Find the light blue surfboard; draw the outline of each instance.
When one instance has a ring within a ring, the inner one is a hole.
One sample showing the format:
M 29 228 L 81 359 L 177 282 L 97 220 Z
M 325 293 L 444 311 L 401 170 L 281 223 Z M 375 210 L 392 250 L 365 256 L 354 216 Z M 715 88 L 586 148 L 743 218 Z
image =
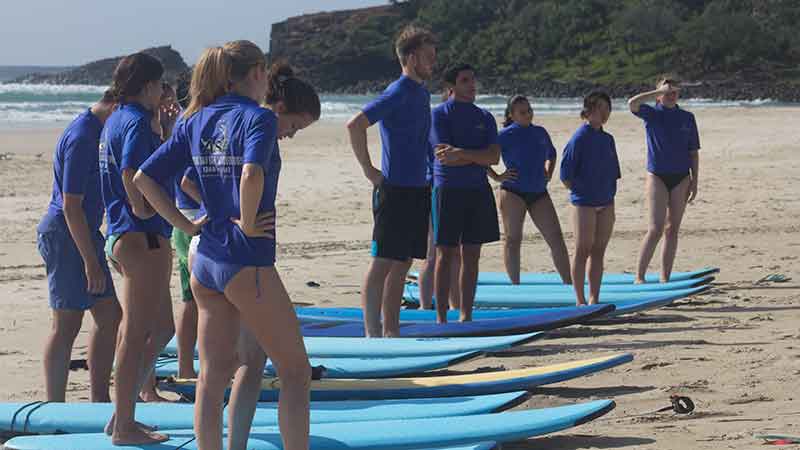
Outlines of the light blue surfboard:
M 555 273 L 544 273 L 529 272 L 520 274 L 520 284 L 563 284 L 559 274 Z M 480 272 L 478 279 L 478 285 L 502 285 L 511 284 L 510 280 L 505 272 Z M 696 278 L 700 278 L 720 272 L 719 268 L 709 267 L 693 271 L 685 272 L 672 272 L 670 282 Z M 632 284 L 635 279 L 635 275 L 631 273 L 604 273 L 603 278 L 603 284 Z M 657 273 L 647 273 L 645 280 L 648 283 L 658 283 L 661 275 Z M 409 277 L 416 280 L 419 276 L 418 272 L 413 271 L 409 273 Z
M 482 352 L 477 351 L 464 353 L 426 356 L 401 357 L 347 358 L 310 358 L 310 364 L 314 367 L 322 366 L 325 368 L 323 378 L 374 378 L 409 375 L 442 368 L 457 364 L 479 356 Z M 160 357 L 156 363 L 155 368 L 156 377 L 164 378 L 177 375 L 179 366 L 177 359 L 172 357 Z M 268 361 L 264 370 L 265 376 L 276 376 L 274 366 Z M 194 364 L 195 371 L 199 371 L 199 361 L 195 359 Z
M 493 319 L 533 315 L 540 313 L 545 313 L 555 310 L 579 308 L 571 306 L 563 307 L 533 308 L 481 308 L 473 310 L 473 318 L 476 320 Z M 331 307 L 329 308 L 305 308 L 298 312 L 300 316 L 320 320 L 350 320 L 359 321 L 363 320 L 363 312 L 361 308 L 349 307 Z M 656 309 L 669 305 L 678 299 L 667 299 L 617 304 L 615 310 L 595 320 L 601 320 L 608 317 L 619 316 Z M 433 322 L 437 320 L 435 310 L 413 309 L 407 309 L 400 312 L 400 321 L 427 322 Z M 460 312 L 457 310 L 449 310 L 448 315 L 448 321 L 458 321 Z M 470 340 L 479 338 L 466 338 Z
M 375 357 L 388 356 L 395 357 L 428 356 L 479 351 L 498 351 L 529 342 L 541 336 L 540 332 L 502 336 L 498 336 L 439 338 L 407 338 L 403 339 L 387 338 L 349 338 L 327 337 L 305 337 L 304 340 L 308 355 L 313 358 Z M 173 338 L 164 349 L 163 354 L 172 356 L 177 354 L 177 341 Z
M 508 290 L 504 291 L 497 290 L 495 286 L 477 286 L 474 306 L 494 308 L 500 307 L 519 308 L 553 307 L 566 306 L 575 306 L 575 296 L 574 292 L 555 293 L 551 292 L 536 293 L 529 291 Z M 710 286 L 702 286 L 694 288 L 668 291 L 635 292 L 631 293 L 609 292 L 604 293 L 601 289 L 600 300 L 601 304 L 612 304 L 616 305 L 628 303 L 635 303 L 651 301 L 663 302 L 687 297 L 708 290 Z M 417 286 L 412 284 L 406 284 L 403 298 L 408 302 L 419 302 L 419 290 Z
M 528 399 L 531 394 L 522 391 L 508 393 L 468 397 L 366 401 L 342 401 L 312 402 L 310 418 L 312 423 L 348 422 L 457 416 L 498 412 L 514 407 Z M 53 434 L 60 433 L 101 433 L 112 415 L 114 407 L 113 403 L 65 403 L 32 402 L 28 403 L 0 403 L 0 432 Z M 136 409 L 136 418 L 140 422 L 163 429 L 187 429 L 193 426 L 194 405 L 189 403 L 138 403 Z M 253 426 L 273 426 L 278 424 L 277 402 L 259 403 L 253 421 Z M 227 426 L 227 413 L 223 417 Z
M 331 379 L 315 380 L 311 382 L 311 400 L 368 400 L 439 397 L 491 394 L 524 390 L 529 390 L 537 386 L 559 382 L 594 373 L 632 361 L 633 355 L 626 353 L 539 367 L 458 375 L 370 379 Z M 178 393 L 188 398 L 194 398 L 196 380 L 167 380 L 158 384 L 161 389 Z M 281 382 L 275 378 L 264 378 L 259 401 L 277 401 Z
M 588 422 L 607 413 L 616 406 L 610 399 L 591 402 L 560 407 L 490 414 L 439 418 L 362 422 L 348 422 L 321 424 L 312 424 L 310 430 L 310 448 L 314 450 L 403 450 L 444 448 L 489 441 L 508 442 L 563 430 Z M 4 444 L 8 450 L 118 450 L 105 434 L 73 434 L 64 435 L 21 436 L 8 441 Z M 253 427 L 247 447 L 251 450 L 277 450 L 282 448 L 280 434 L 276 427 Z M 195 436 L 193 430 L 163 430 L 172 438 L 168 442 L 148 447 L 126 447 L 130 449 L 140 448 L 164 449 L 193 448 Z

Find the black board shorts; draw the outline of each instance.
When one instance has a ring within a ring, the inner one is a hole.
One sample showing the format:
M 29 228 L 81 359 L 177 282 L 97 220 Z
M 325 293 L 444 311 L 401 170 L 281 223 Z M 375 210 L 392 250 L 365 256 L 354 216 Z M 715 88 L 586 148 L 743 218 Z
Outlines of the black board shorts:
M 402 261 L 414 258 L 423 259 L 427 256 L 428 233 L 430 217 L 431 201 L 431 195 L 429 186 L 419 187 L 412 187 L 394 186 L 383 183 L 373 189 L 373 211 L 374 223 L 371 255 L 377 257 Z
M 433 189 L 432 211 L 434 242 L 436 246 L 455 246 L 460 244 L 475 245 L 494 242 L 500 239 L 497 211 L 494 195 L 491 188 L 488 184 L 478 188 L 453 188 L 440 186 Z

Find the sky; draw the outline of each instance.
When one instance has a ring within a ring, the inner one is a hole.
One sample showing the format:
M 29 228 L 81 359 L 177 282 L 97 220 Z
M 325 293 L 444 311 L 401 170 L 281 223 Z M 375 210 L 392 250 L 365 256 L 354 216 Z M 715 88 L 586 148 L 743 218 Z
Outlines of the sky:
M 388 0 L 124 0 L 25 0 L 3 2 L 0 23 L 0 65 L 79 65 L 102 58 L 124 55 L 149 47 L 169 44 L 181 53 L 188 64 L 193 64 L 204 48 L 237 39 L 249 39 L 268 51 L 270 25 L 293 16 L 315 12 L 346 9 L 387 4 Z

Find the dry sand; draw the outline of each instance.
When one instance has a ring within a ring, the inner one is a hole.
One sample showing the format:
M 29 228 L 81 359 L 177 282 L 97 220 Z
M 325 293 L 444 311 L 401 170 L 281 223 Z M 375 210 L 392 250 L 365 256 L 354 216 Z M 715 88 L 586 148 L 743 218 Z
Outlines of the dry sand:
M 600 398 L 614 398 L 618 409 L 599 420 L 553 436 L 510 445 L 505 448 L 548 449 L 620 448 L 679 449 L 753 448 L 760 443 L 751 436 L 758 432 L 800 433 L 800 393 L 794 392 L 800 379 L 800 175 L 799 140 L 795 132 L 798 109 L 713 109 L 696 111 L 702 142 L 699 198 L 689 208 L 684 222 L 676 271 L 716 265 L 722 268 L 713 292 L 680 302 L 673 307 L 590 326 L 574 327 L 549 333 L 547 338 L 511 351 L 461 365 L 453 370 L 533 366 L 619 352 L 633 352 L 635 361 L 593 376 L 539 389 L 525 407 L 549 406 Z M 371 235 L 370 187 L 353 159 L 342 123 L 320 123 L 281 146 L 284 162 L 279 191 L 279 269 L 294 301 L 322 306 L 357 305 L 361 280 L 368 262 L 368 246 Z M 0 131 L 0 258 L 0 401 L 26 401 L 44 399 L 41 354 L 50 319 L 44 270 L 36 248 L 35 227 L 45 209 L 50 194 L 52 149 L 60 130 Z M 616 138 L 623 170 L 617 201 L 617 224 L 605 262 L 609 271 L 634 271 L 639 243 L 647 226 L 643 206 L 644 134 L 641 122 L 627 112 L 614 112 L 607 128 Z M 523 246 L 523 270 L 552 271 L 547 248 L 529 221 Z M 560 150 L 580 122 L 573 117 L 549 116 L 538 121 L 548 129 Z M 572 219 L 565 189 L 555 182 L 550 187 L 570 249 L 573 245 Z M 651 412 L 667 404 L 672 393 L 691 396 L 698 408 L 689 416 Z M 87 372 L 72 373 L 67 394 L 69 401 L 87 401 Z M 485 246 L 481 267 L 485 270 L 503 270 L 500 243 Z M 754 281 L 773 271 L 795 277 L 789 283 L 754 285 Z M 86 330 L 81 332 L 72 357 L 86 358 Z M 374 161 L 380 160 L 377 133 L 370 133 Z M 178 280 L 174 276 L 173 295 L 178 298 Z M 322 287 L 306 287 L 308 280 L 318 282 Z

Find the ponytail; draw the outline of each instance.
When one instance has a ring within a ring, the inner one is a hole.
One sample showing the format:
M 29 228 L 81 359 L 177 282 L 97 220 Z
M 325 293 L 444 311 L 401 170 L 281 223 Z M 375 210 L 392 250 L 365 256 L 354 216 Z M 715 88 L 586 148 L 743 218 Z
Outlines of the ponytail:
M 190 102 L 184 113 L 184 117 L 189 117 L 221 96 L 227 93 L 230 82 L 230 60 L 222 47 L 213 47 L 205 50 L 201 56 L 193 71 L 189 89 Z
M 314 120 L 318 120 L 321 114 L 320 99 L 315 89 L 308 83 L 296 77 L 293 69 L 288 63 L 281 61 L 272 65 L 267 76 L 267 90 L 265 98 L 265 102 L 271 106 L 281 101 L 289 114 L 310 114 Z
M 219 97 L 228 93 L 234 83 L 244 80 L 252 68 L 265 65 L 264 55 L 257 45 L 248 40 L 231 41 L 220 47 L 215 47 L 206 49 L 194 69 L 189 90 L 190 103 L 185 112 L 183 117 L 189 117 L 204 107 L 212 103 Z

